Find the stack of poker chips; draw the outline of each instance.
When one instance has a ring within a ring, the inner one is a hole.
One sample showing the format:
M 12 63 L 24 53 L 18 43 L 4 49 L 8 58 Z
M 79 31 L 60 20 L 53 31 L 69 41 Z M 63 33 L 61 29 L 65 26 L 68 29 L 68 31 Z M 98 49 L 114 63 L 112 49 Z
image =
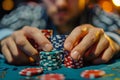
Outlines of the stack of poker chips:
M 61 56 L 60 56 L 62 53 L 62 51 L 53 50 L 49 52 L 41 51 L 40 54 L 40 62 L 39 60 L 40 65 L 44 70 L 48 71 L 55 70 L 61 68 L 62 62 Z
M 64 45 L 65 39 L 66 39 L 68 35 L 54 35 L 52 36 L 51 37 L 51 42 L 53 46 L 54 49 L 59 50 L 64 50 Z
M 50 39 L 53 34 L 53 30 L 41 30 L 41 32 L 49 41 Z M 37 49 L 38 52 L 42 51 L 41 47 L 39 47 L 39 45 L 35 42 L 36 41 L 30 38 L 28 38 L 29 41 L 34 48 Z
M 77 69 L 83 67 L 83 58 L 81 58 L 78 60 L 73 60 L 71 57 L 69 52 L 67 51 L 65 51 L 64 54 L 64 66 L 68 68 L 73 68 Z

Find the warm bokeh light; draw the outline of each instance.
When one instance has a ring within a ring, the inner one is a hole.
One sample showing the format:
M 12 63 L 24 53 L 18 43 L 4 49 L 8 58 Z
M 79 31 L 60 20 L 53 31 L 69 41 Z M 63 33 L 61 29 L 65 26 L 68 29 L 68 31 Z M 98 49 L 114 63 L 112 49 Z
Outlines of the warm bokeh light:
M 102 3 L 102 7 L 105 11 L 110 12 L 112 12 L 113 8 L 112 4 L 110 3 L 112 2 L 107 1 L 103 1 Z
M 120 7 L 120 0 L 112 0 L 112 1 L 116 7 L 117 6 Z
M 2 8 L 7 11 L 9 11 L 13 9 L 14 8 L 14 4 L 13 0 L 4 0 L 2 3 Z
M 81 10 L 83 10 L 85 6 L 85 1 L 87 0 L 79 0 L 79 4 L 78 2 L 80 9 Z

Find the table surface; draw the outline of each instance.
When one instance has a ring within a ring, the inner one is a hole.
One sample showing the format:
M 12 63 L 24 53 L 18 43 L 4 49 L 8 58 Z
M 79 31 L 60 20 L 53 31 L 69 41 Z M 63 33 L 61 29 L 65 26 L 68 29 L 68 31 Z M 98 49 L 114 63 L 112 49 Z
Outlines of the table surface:
M 95 79 L 100 80 L 120 80 L 120 59 L 116 59 L 118 60 L 111 61 L 111 63 L 106 64 L 94 65 L 88 66 L 78 69 L 72 69 L 64 67 L 61 68 L 57 70 L 51 71 L 44 71 L 43 74 L 50 73 L 60 73 L 65 75 L 66 79 L 67 80 L 86 80 L 80 76 L 80 73 L 85 70 L 96 69 L 104 70 L 106 73 L 106 75 L 102 77 L 98 78 Z M 29 77 L 31 79 L 27 79 L 29 78 L 27 77 L 19 75 L 19 71 L 25 68 L 30 67 L 40 67 L 38 66 L 15 66 L 7 64 L 6 64 L 4 59 L 2 58 L 0 58 L 0 80 L 35 80 L 36 77 L 42 75 L 42 74 L 36 76 L 30 77 Z

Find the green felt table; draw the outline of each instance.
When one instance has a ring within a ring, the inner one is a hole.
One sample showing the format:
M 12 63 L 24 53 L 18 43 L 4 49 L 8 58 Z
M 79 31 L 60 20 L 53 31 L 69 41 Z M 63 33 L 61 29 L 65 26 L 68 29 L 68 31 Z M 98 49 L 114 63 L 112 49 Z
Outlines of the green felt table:
M 95 79 L 100 80 L 120 80 L 120 59 L 119 59 L 112 61 L 113 62 L 107 64 L 93 65 L 88 66 L 78 69 L 73 69 L 67 68 L 63 66 L 63 67 L 57 70 L 51 71 L 45 71 L 42 73 L 44 74 L 51 73 L 60 73 L 65 75 L 66 79 L 67 80 L 86 80 L 80 76 L 80 73 L 85 70 L 96 69 L 104 70 L 106 73 L 106 75 L 102 77 L 98 78 Z M 38 66 L 15 66 L 7 64 L 3 58 L 0 58 L 0 80 L 35 80 L 36 78 L 37 77 L 41 75 L 43 74 L 40 74 L 35 76 L 29 77 L 19 75 L 19 71 L 25 68 L 30 67 L 40 67 Z

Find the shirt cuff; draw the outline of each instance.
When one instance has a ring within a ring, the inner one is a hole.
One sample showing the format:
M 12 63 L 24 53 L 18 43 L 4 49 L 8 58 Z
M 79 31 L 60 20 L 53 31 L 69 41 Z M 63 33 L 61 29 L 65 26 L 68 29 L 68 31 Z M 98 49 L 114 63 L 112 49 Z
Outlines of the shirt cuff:
M 111 32 L 104 32 L 115 41 L 120 45 L 120 36 L 118 34 Z
M 0 40 L 6 37 L 7 36 L 8 36 L 13 33 L 13 30 L 7 29 L 8 28 L 4 29 L 0 29 Z

